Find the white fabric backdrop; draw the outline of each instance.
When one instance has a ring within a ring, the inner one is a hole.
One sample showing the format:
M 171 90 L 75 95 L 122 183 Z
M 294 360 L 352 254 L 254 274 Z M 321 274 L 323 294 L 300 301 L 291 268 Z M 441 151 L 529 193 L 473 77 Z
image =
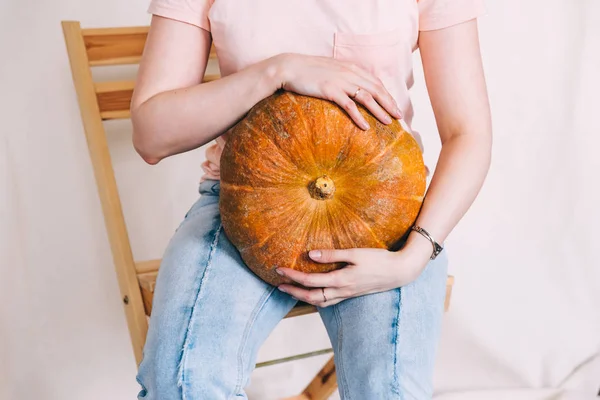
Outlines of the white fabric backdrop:
M 595 252 L 599 249 L 600 197 L 598 186 L 600 131 L 595 119 L 600 108 L 600 3 L 596 0 L 488 1 L 488 15 L 481 20 L 482 44 L 494 118 L 495 143 L 493 165 L 482 195 L 448 241 L 452 272 L 457 279 L 450 313 L 446 316 L 436 376 L 437 400 L 547 399 L 580 400 L 593 398 L 600 384 L 600 269 Z M 7 0 L 0 3 L 0 266 L 0 399 L 133 399 L 136 393 L 135 368 L 99 204 L 81 125 L 59 23 L 63 19 L 80 19 L 85 27 L 147 24 L 146 0 L 61 1 Z M 159 258 L 173 230 L 195 197 L 202 150 L 179 156 L 149 168 L 132 154 L 127 123 L 112 123 L 107 126 L 136 259 Z M 252 399 L 271 399 L 299 392 L 327 357 L 257 370 L 248 391 Z M 328 340 L 317 316 L 309 316 L 281 323 L 260 353 L 261 360 L 327 347 Z M 414 126 L 425 136 L 426 157 L 431 164 L 440 150 L 433 119 L 418 66 L 414 96 L 417 113 Z M 132 74 L 125 67 L 116 74 Z

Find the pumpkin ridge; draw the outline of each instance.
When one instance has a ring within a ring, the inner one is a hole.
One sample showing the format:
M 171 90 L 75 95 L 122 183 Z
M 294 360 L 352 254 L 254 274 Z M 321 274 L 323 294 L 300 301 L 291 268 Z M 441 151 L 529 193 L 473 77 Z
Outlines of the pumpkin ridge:
M 350 175 L 360 174 L 360 172 L 374 164 L 379 161 L 397 145 L 405 138 L 405 135 L 409 135 L 411 139 L 413 137 L 404 130 L 400 130 L 396 138 L 395 138 L 388 144 L 385 147 L 381 152 L 375 155 L 368 161 L 361 165 L 357 166 L 353 168 L 349 168 L 343 173 L 339 174 L 337 178 L 344 178 Z
M 361 168 L 372 164 L 379 160 L 397 144 L 398 144 L 401 139 L 402 139 L 405 133 L 402 129 L 396 138 L 385 147 L 380 153 L 376 155 L 370 160 L 364 163 L 361 167 Z
M 234 190 L 242 190 L 248 192 L 252 192 L 256 190 L 254 189 L 258 189 L 257 187 L 253 187 L 244 185 L 239 185 L 226 182 L 222 181 L 220 184 L 221 188 L 224 188 Z
M 302 106 L 294 97 L 290 92 L 286 92 L 286 97 L 290 99 L 296 110 L 297 115 L 301 120 L 305 128 L 309 142 L 310 140 L 314 141 L 314 136 L 316 132 L 312 129 L 305 116 L 305 112 Z M 315 164 L 318 157 L 313 151 L 310 152 L 311 158 L 311 162 Z M 320 114 L 324 114 L 324 110 L 323 103 L 315 103 L 321 106 Z M 325 134 L 329 134 L 329 124 L 325 124 L 325 128 L 326 130 Z
M 261 209 L 255 210 L 250 214 L 238 214 L 237 223 L 247 226 L 262 224 L 264 220 L 279 220 L 284 221 L 283 226 L 298 226 L 294 222 L 303 217 L 297 211 L 302 209 L 297 198 L 284 202 L 281 207 L 264 207 Z M 233 244 L 241 251 L 249 249 L 258 246 L 264 246 L 275 234 L 281 234 L 281 231 L 274 229 L 265 234 L 258 234 L 253 236 L 252 240 L 247 239 L 240 241 L 239 237 L 229 237 Z M 252 197 L 248 197 L 242 202 L 247 205 L 249 200 L 256 199 L 263 199 L 259 204 L 266 205 L 264 193 L 269 191 L 263 189 L 262 191 L 246 192 L 237 192 L 237 196 L 246 196 L 247 192 Z M 226 184 L 222 189 L 220 201 L 221 205 L 229 205 L 229 201 L 223 201 L 224 198 L 236 195 L 234 191 L 230 192 Z M 282 193 L 276 187 L 271 188 L 260 188 Z M 223 221 L 227 220 L 225 219 L 228 214 L 222 216 Z M 221 207 L 222 212 L 228 212 Z M 309 214 L 305 210 L 304 214 Z
M 280 233 L 276 231 L 274 231 L 258 242 L 254 243 L 248 246 L 241 246 L 236 244 L 236 247 L 240 253 L 244 252 L 255 247 L 259 248 L 263 246 L 271 239 L 276 235 Z
M 313 121 L 313 126 L 316 122 L 317 126 L 309 130 L 310 134 L 310 139 L 313 145 L 311 150 L 313 158 L 314 159 L 319 161 L 318 165 L 325 170 L 329 170 L 333 171 L 335 168 L 335 164 L 340 163 L 336 158 L 336 162 L 331 169 L 323 165 L 322 154 L 321 143 L 322 138 L 328 138 L 332 136 L 332 125 L 328 123 L 324 124 L 318 124 L 319 119 L 327 120 L 327 106 L 331 105 L 330 103 L 322 102 L 316 102 L 309 105 L 315 114 Z M 334 134 L 339 134 L 336 131 Z M 323 173 L 327 173 L 324 170 Z
M 332 221 L 333 217 L 332 213 L 327 206 L 328 205 L 326 202 L 325 207 L 326 210 L 325 215 L 325 219 L 327 222 L 327 230 L 328 232 L 332 232 L 336 231 L 332 228 L 336 226 L 335 225 Z M 333 248 L 336 249 L 341 249 L 340 241 L 340 237 L 337 235 L 332 235 L 331 240 L 332 238 Z
M 306 111 L 298 100 L 299 99 L 310 99 L 310 96 L 296 95 L 286 91 L 285 95 L 294 106 L 297 115 L 301 120 L 308 135 L 307 136 L 308 140 L 312 142 L 312 144 L 316 143 L 315 135 L 319 135 L 327 137 L 339 134 L 339 132 L 333 129 L 330 123 L 322 124 L 317 127 L 322 131 L 316 131 L 307 120 L 305 115 Z M 339 106 L 326 102 L 311 102 L 310 105 L 316 114 L 324 120 L 327 120 L 327 107 L 334 108 L 337 112 L 344 113 Z M 351 139 L 351 135 L 346 135 L 346 139 L 340 151 L 346 150 Z M 310 152 L 311 157 L 310 162 L 316 164 L 320 164 L 316 162 L 319 156 L 313 151 Z M 335 164 L 329 168 L 331 171 L 335 171 L 343 161 L 337 158 Z
M 310 147 L 310 143 L 306 143 L 306 139 L 301 140 L 300 136 L 288 131 L 285 123 L 290 121 L 283 121 L 278 117 L 280 112 L 276 104 L 267 104 L 265 113 L 271 126 L 271 132 L 278 132 L 278 128 L 284 132 L 286 141 L 290 141 L 285 145 L 290 148 L 294 148 L 294 146 L 304 149 Z M 287 160 L 295 164 L 297 170 L 307 174 L 310 173 L 298 164 L 298 160 L 294 160 L 292 154 L 286 154 L 286 149 L 279 145 L 275 139 L 269 133 L 265 132 L 265 136 L 279 149 L 281 153 L 284 153 Z M 308 151 L 304 156 L 311 156 L 304 159 L 309 165 L 315 165 L 314 153 Z M 297 118 L 299 113 L 295 113 Z M 312 131 L 307 130 L 307 134 Z M 280 134 L 274 133 L 280 136 Z
M 244 123 L 252 132 L 256 134 L 260 134 L 264 137 L 276 147 L 281 155 L 282 159 L 283 159 L 289 163 L 294 169 L 300 171 L 300 170 L 296 164 L 289 158 L 288 158 L 283 150 L 268 134 L 265 134 L 261 132 L 246 120 Z M 271 120 L 271 118 L 268 119 Z
M 309 125 L 305 117 L 305 113 L 301 105 L 294 97 L 290 92 L 286 91 L 285 96 L 293 105 L 296 110 L 296 118 L 299 118 L 302 122 L 306 131 L 308 137 L 310 138 L 314 132 L 311 130 Z M 316 163 L 315 156 L 314 152 L 310 152 L 311 157 L 310 161 L 314 164 Z M 295 138 L 298 144 L 301 144 L 297 136 Z
M 338 154 L 337 154 L 335 163 L 332 167 L 332 171 L 334 171 L 337 173 L 344 164 L 345 158 L 342 156 L 348 153 L 348 149 L 350 146 L 352 139 L 352 133 L 345 135 L 345 139 L 342 144 L 338 150 Z M 331 134 L 332 125 L 328 123 L 329 124 L 325 124 L 325 128 L 328 135 L 332 135 Z M 323 117 L 325 117 L 325 105 L 324 103 L 322 109 L 323 113 Z M 356 127 L 356 124 L 351 125 L 352 128 Z M 343 112 L 340 108 L 338 111 Z M 352 129 L 347 127 L 346 129 Z
M 242 185 L 226 182 L 222 180 L 220 184 L 221 188 L 230 189 L 236 191 L 254 192 L 265 191 L 272 191 L 280 189 L 286 189 L 290 187 L 294 187 L 297 186 L 295 182 L 290 182 L 292 183 L 285 184 L 266 186 L 252 186 Z M 305 175 L 305 178 L 308 179 L 308 175 Z
M 327 217 L 331 232 L 337 232 L 337 235 L 333 235 L 332 239 L 335 249 L 343 249 L 359 247 L 364 247 L 364 246 L 356 242 L 355 238 L 357 237 L 356 233 L 351 230 L 349 226 L 340 222 L 339 219 L 339 215 L 345 215 L 338 210 L 336 217 L 336 213 L 329 211 L 332 206 L 334 210 L 340 206 L 334 206 L 335 202 L 329 202 L 327 205 Z M 354 222 L 356 219 L 346 218 Z M 375 242 L 379 243 L 379 240 L 375 239 Z M 355 214 L 349 213 L 354 217 L 355 217 Z M 363 239 L 365 237 L 358 236 Z M 344 245 L 343 241 L 347 242 Z M 339 221 L 336 223 L 333 221 Z M 338 205 L 341 203 L 337 202 Z
M 327 205 L 325 202 L 321 202 L 315 201 L 316 205 L 312 216 L 309 220 L 304 231 L 304 243 L 308 243 L 313 241 L 319 242 L 319 240 L 315 238 L 315 233 L 320 234 L 324 232 L 331 232 L 331 226 L 328 214 Z M 327 230 L 323 229 L 323 223 L 327 225 Z M 327 248 L 331 247 L 328 245 L 322 246 L 321 244 L 321 248 L 327 247 Z M 329 239 L 333 242 L 333 238 L 329 235 Z M 311 250 L 307 246 L 305 250 Z M 312 236 L 313 240 L 308 239 Z M 323 240 L 322 236 L 320 239 Z M 314 247 L 311 249 L 315 249 Z
M 360 222 L 367 230 L 371 235 L 376 243 L 380 245 L 383 248 L 387 248 L 387 244 L 386 246 L 375 234 L 372 229 L 370 225 L 366 223 L 362 217 L 356 213 L 347 205 L 339 198 L 338 199 L 338 204 L 339 204 L 344 207 L 345 211 L 349 214 L 356 218 L 356 220 Z
M 245 248 L 243 249 L 245 250 L 249 248 L 256 247 L 254 246 L 260 247 L 264 246 L 270 239 L 278 233 L 277 231 L 273 231 L 272 233 L 268 235 L 259 242 Z
M 286 97 L 294 106 L 296 108 L 297 114 L 302 121 L 305 128 L 307 132 L 310 132 L 309 126 L 306 119 L 304 115 L 304 111 L 299 103 L 290 93 L 286 91 L 285 93 Z
M 251 245 L 240 248 L 240 252 L 257 247 L 261 247 L 263 246 L 276 235 L 280 235 L 283 233 L 278 230 L 273 230 L 273 232 L 266 236 L 258 242 L 251 244 Z M 310 211 L 306 211 L 301 214 L 296 213 L 296 226 L 309 225 L 311 224 L 313 219 L 310 215 Z M 278 214 L 289 214 L 289 210 L 283 210 Z M 302 229 L 302 234 L 305 238 L 307 235 L 306 229 Z

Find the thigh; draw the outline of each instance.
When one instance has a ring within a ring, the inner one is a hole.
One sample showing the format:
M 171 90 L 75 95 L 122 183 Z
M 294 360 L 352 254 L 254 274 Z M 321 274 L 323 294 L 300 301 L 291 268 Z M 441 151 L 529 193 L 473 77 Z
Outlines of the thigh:
M 401 288 L 389 291 L 346 300 L 336 305 L 319 310 L 326 327 L 334 348 L 336 368 L 341 397 L 345 400 L 382 399 L 422 400 L 431 398 L 433 369 L 443 314 L 447 274 L 447 257 L 443 252 L 437 259 L 429 263 L 417 280 Z
M 193 206 L 169 243 L 158 274 L 144 357 L 139 369 L 138 379 L 143 388 L 139 398 L 156 399 L 226 399 L 238 395 L 244 398 L 243 389 L 254 366 L 258 348 L 275 326 L 296 303 L 293 299 L 262 281 L 245 266 L 237 251 L 229 241 L 222 228 L 218 208 L 218 196 L 205 192 L 200 200 Z

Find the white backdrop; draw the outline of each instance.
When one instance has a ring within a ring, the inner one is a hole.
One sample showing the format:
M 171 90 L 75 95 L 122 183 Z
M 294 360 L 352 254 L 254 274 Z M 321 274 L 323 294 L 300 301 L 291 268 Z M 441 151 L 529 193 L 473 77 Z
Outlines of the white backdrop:
M 481 20 L 482 44 L 494 119 L 495 143 L 493 165 L 481 196 L 450 238 L 451 273 L 457 277 L 451 310 L 446 316 L 436 376 L 437 400 L 548 399 L 591 400 L 600 386 L 600 270 L 597 258 L 600 219 L 598 186 L 600 134 L 595 118 L 600 110 L 600 3 L 596 0 L 487 1 L 488 15 Z M 136 393 L 135 367 L 97 194 L 83 133 L 59 23 L 62 19 L 80 20 L 87 27 L 147 24 L 147 1 L 3 0 L 0 4 L 0 400 L 133 399 Z M 167 160 L 155 167 L 145 166 L 132 152 L 127 122 L 107 124 L 122 197 L 136 259 L 159 258 L 175 227 L 195 197 L 203 151 L 197 151 Z M 327 357 L 257 370 L 248 391 L 253 400 L 273 399 L 299 392 Z M 327 347 L 328 340 L 317 316 L 309 316 L 281 323 L 260 353 L 261 360 Z M 414 126 L 424 135 L 428 162 L 433 163 L 440 148 L 417 60 L 415 99 L 417 113 Z M 125 67 L 118 74 L 132 74 Z

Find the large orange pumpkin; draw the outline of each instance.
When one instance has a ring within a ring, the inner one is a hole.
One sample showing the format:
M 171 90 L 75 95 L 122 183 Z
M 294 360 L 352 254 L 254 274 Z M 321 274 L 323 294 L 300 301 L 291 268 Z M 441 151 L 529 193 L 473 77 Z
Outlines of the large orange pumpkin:
M 359 129 L 344 111 L 332 102 L 285 92 L 279 92 L 258 103 L 231 131 L 221 157 L 221 177 L 220 208 L 223 228 L 249 268 L 265 281 L 275 285 L 284 282 L 274 269 L 278 267 L 287 267 L 306 272 L 326 272 L 339 268 L 341 264 L 318 264 L 309 259 L 307 252 L 312 249 L 392 248 L 408 231 L 415 220 L 422 204 L 426 182 L 426 172 L 421 152 L 414 138 L 396 121 L 389 125 L 380 124 L 366 109 L 359 108 L 371 126 L 367 132 Z

